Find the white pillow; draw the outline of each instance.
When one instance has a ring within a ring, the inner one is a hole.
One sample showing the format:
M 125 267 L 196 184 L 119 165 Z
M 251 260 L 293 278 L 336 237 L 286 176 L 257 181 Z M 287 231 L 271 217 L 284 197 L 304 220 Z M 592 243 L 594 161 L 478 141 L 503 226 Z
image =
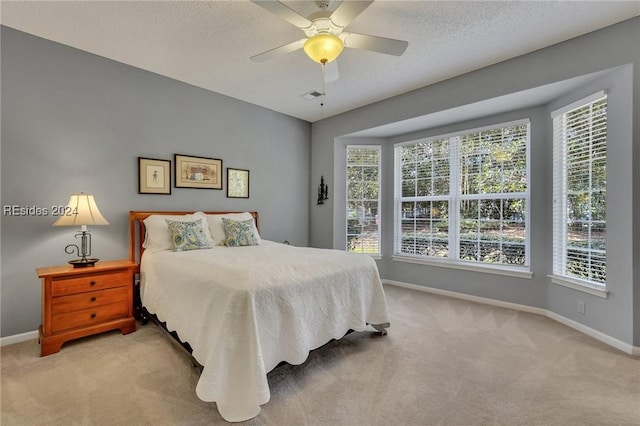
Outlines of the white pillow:
M 158 251 L 159 250 L 173 250 L 174 247 L 170 231 L 165 219 L 188 222 L 198 219 L 206 219 L 206 215 L 200 211 L 195 213 L 184 215 L 152 215 L 143 220 L 146 234 L 143 246 L 146 250 Z M 207 220 L 202 221 L 203 226 L 202 229 L 207 239 L 210 241 L 211 245 L 215 244 L 208 226 L 206 226 Z
M 216 214 L 212 215 L 210 214 L 206 215 L 212 237 L 216 245 L 224 245 L 226 238 L 224 227 L 222 220 L 223 217 L 237 221 L 250 220 L 252 221 L 252 229 L 257 243 L 260 244 L 261 240 L 253 217 L 248 211 L 243 213 L 238 213 Z

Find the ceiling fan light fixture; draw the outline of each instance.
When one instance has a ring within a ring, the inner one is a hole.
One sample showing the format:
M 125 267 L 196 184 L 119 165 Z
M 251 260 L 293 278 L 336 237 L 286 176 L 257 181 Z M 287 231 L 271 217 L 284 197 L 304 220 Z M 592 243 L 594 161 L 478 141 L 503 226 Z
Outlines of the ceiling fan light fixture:
M 337 58 L 344 48 L 344 42 L 338 37 L 329 33 L 322 33 L 309 38 L 304 44 L 303 49 L 308 56 L 314 61 L 323 64 L 329 63 Z

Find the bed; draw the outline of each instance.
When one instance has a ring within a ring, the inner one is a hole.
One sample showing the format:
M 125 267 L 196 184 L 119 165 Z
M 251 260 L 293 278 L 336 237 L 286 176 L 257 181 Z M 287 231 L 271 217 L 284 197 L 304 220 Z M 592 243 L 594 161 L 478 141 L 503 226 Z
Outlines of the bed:
M 260 239 L 257 212 L 152 212 L 130 211 L 130 259 L 139 263 L 140 281 L 140 302 L 144 310 L 156 316 L 191 349 L 191 355 L 203 367 L 196 388 L 196 394 L 203 401 L 216 402 L 219 413 L 226 421 L 235 422 L 251 419 L 260 413 L 260 407 L 271 398 L 266 374 L 282 362 L 296 365 L 304 362 L 311 351 L 352 331 L 364 331 L 370 324 L 378 333 L 386 334 L 389 322 L 384 292 L 375 262 L 370 256 L 334 250 L 298 247 Z M 167 242 L 183 241 L 175 227 L 198 231 L 197 237 L 209 243 L 200 248 L 177 251 L 178 246 L 168 247 Z M 235 232 L 241 226 L 244 232 Z

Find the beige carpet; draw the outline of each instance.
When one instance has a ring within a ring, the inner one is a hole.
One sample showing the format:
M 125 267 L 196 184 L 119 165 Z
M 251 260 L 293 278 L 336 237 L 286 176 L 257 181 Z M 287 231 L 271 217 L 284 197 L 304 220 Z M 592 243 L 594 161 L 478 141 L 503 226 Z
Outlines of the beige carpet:
M 271 401 L 262 407 L 262 413 L 245 424 L 261 425 L 640 425 L 640 361 L 553 321 L 540 316 L 388 286 L 386 288 L 392 322 L 388 337 L 377 337 L 371 332 L 355 333 L 313 352 L 303 366 L 281 366 L 269 374 Z M 201 425 L 224 424 L 213 403 L 202 403 L 194 393 L 198 372 L 152 323 L 125 337 L 116 331 L 66 344 L 60 353 L 40 359 L 36 340 L 1 348 L 1 426 L 22 425 Z

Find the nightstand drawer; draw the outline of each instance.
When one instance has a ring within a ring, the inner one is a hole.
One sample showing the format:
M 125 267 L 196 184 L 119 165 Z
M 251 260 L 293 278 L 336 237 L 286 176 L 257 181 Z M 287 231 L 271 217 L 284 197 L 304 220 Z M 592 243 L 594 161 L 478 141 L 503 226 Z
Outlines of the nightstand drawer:
M 127 303 L 115 303 L 74 312 L 55 314 L 52 315 L 52 332 L 54 333 L 78 327 L 85 327 L 89 326 L 110 320 L 128 316 L 129 311 L 129 307 Z
M 129 287 L 118 287 L 116 288 L 82 293 L 66 296 L 52 298 L 51 313 L 56 314 L 77 311 L 114 303 L 126 304 L 129 299 Z
M 79 293 L 118 287 L 125 287 L 130 285 L 131 273 L 126 270 L 120 272 L 88 275 L 75 278 L 59 279 L 53 279 L 51 291 L 53 297 L 61 296 Z

